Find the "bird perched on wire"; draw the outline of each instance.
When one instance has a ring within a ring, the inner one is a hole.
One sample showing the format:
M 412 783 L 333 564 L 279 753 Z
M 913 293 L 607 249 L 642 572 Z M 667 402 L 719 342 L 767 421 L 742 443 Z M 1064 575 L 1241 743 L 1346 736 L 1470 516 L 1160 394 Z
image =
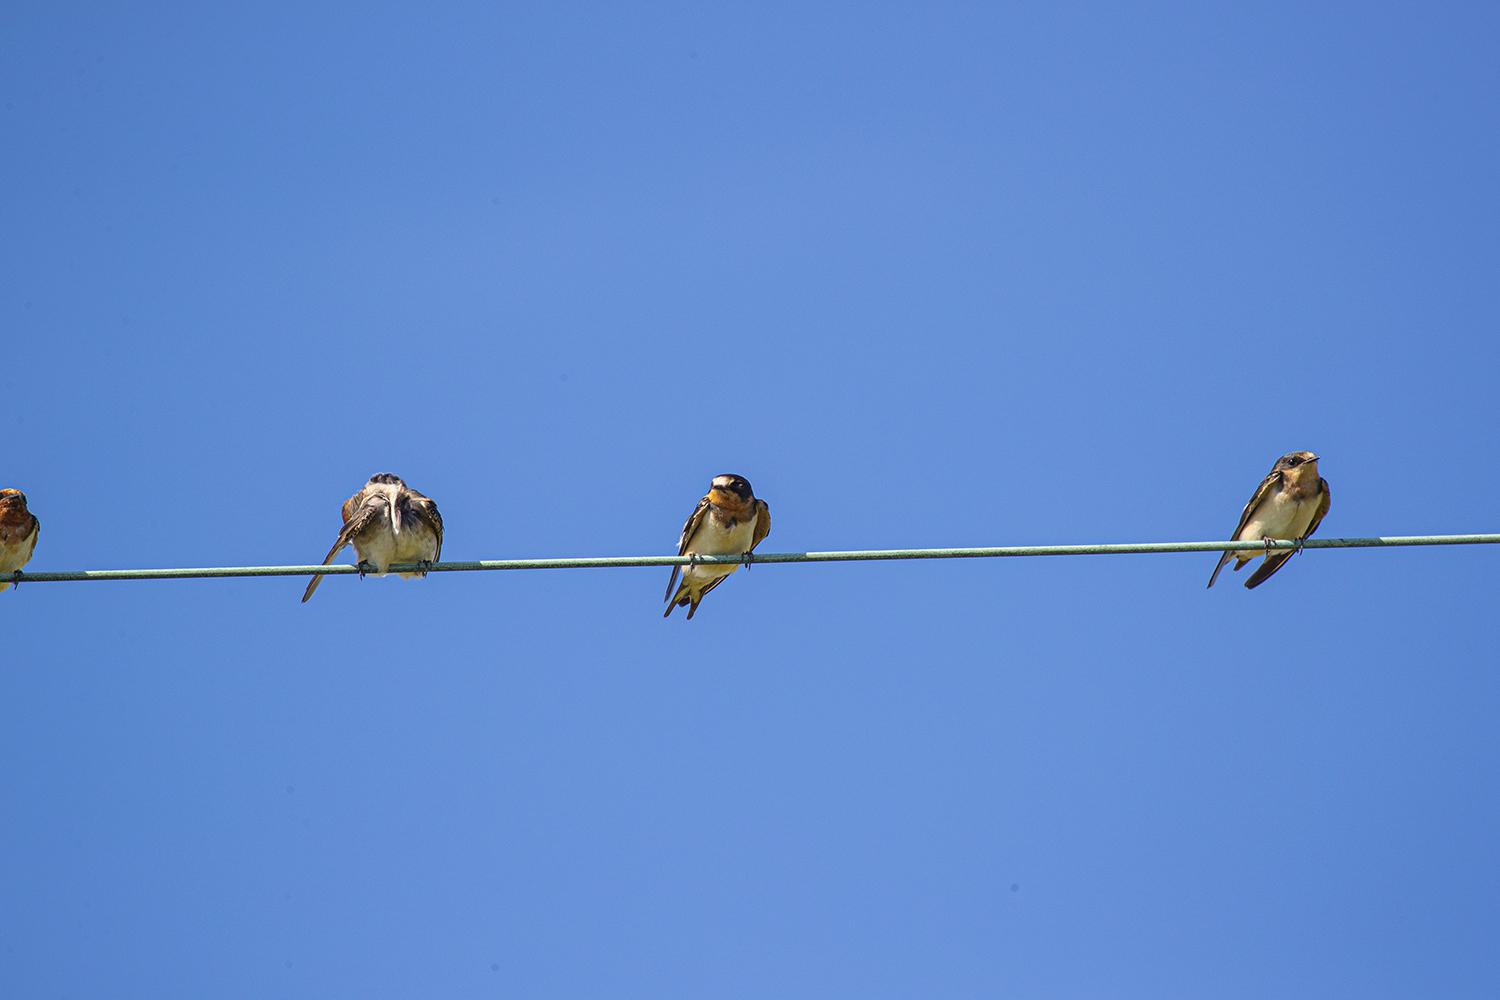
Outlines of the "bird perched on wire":
M 684 526 L 679 540 L 679 555 L 741 555 L 746 566 L 750 561 L 750 553 L 770 532 L 769 504 L 754 496 L 749 482 L 740 475 L 724 474 L 714 477 L 709 491 L 699 502 Z M 684 567 L 673 566 L 666 594 L 668 604 L 663 616 L 668 618 L 675 607 L 688 606 L 687 619 L 691 620 L 702 598 L 738 568 L 738 564 L 690 564 Z
M 1329 510 L 1331 495 L 1327 482 L 1318 475 L 1319 456 L 1307 451 L 1289 452 L 1279 458 L 1244 508 L 1231 540 L 1238 541 L 1303 540 L 1312 535 Z M 1246 582 L 1245 586 L 1252 589 L 1271 577 L 1289 559 L 1300 550 L 1300 546 L 1290 549 L 1266 550 L 1263 563 Z M 1225 564 L 1235 558 L 1235 572 L 1261 554 L 1253 550 L 1236 550 L 1223 553 L 1208 583 L 1210 588 Z
M 16 488 L 0 489 L 0 576 L 8 577 L 24 567 L 32 557 L 39 535 L 39 520 L 29 511 L 25 494 Z M 11 585 L 7 582 L 0 582 L 0 592 Z
M 383 576 L 393 563 L 414 563 L 423 567 L 417 572 L 402 572 L 403 579 L 426 575 L 427 567 L 439 560 L 443 537 L 443 522 L 434 501 L 407 486 L 401 478 L 389 473 L 380 473 L 371 477 L 366 485 L 344 503 L 342 509 L 343 527 L 321 565 L 329 565 L 340 550 L 351 544 L 355 547 L 361 579 L 367 572 Z M 312 577 L 302 599 L 304 603 L 310 599 L 323 577 L 318 575 Z

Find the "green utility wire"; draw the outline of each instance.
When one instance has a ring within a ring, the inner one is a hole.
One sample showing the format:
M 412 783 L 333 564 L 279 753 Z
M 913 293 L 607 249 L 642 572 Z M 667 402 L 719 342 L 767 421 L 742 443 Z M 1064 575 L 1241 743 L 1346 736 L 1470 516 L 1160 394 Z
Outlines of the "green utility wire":
M 1255 551 L 1297 548 L 1297 542 L 1274 540 L 1268 543 L 1224 541 L 910 549 L 753 554 L 750 561 L 755 564 L 873 561 L 927 559 L 1176 553 L 1181 552 Z M 0 582 L 60 582 L 94 580 L 127 580 L 349 575 L 360 572 L 354 564 L 99 570 L 59 572 L 18 572 Z M 598 557 L 498 560 L 436 563 L 429 567 L 431 572 L 638 567 L 660 567 L 691 564 L 716 565 L 741 564 L 740 556 L 670 556 Z M 1306 548 L 1365 548 L 1450 545 L 1500 544 L 1500 533 L 1327 539 L 1309 539 L 1301 544 Z M 393 564 L 391 572 L 417 572 L 420 568 L 411 564 Z

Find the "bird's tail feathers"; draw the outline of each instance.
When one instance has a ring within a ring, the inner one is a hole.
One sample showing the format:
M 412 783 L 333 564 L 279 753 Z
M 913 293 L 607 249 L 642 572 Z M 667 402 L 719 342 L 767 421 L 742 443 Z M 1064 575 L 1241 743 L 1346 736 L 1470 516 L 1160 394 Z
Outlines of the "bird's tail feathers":
M 663 618 L 669 617 L 674 609 L 690 603 L 691 596 L 685 579 L 670 597 Z M 691 617 L 691 609 L 688 616 Z

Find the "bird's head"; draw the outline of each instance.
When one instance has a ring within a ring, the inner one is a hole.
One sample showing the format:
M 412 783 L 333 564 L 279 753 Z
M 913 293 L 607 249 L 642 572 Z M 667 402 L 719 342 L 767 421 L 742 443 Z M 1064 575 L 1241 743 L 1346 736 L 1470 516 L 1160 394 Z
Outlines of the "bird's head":
M 1315 482 L 1319 479 L 1318 466 L 1319 456 L 1309 451 L 1288 452 L 1276 461 L 1273 471 L 1282 473 L 1284 479 L 1294 483 Z
M 1278 459 L 1274 468 L 1278 471 L 1288 471 L 1306 466 L 1311 466 L 1315 469 L 1320 457 L 1311 451 L 1297 451 L 1287 453 Z
M 733 474 L 722 474 L 713 478 L 709 495 L 712 502 L 718 505 L 738 506 L 752 502 L 754 498 L 751 486 L 748 480 L 741 476 Z

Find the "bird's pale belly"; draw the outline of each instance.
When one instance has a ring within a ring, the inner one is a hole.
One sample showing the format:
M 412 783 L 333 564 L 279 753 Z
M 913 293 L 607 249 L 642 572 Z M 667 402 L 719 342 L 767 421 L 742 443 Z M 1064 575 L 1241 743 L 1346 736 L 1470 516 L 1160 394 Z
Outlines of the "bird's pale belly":
M 1266 501 L 1245 526 L 1239 537 L 1243 540 L 1258 540 L 1263 538 L 1286 539 L 1300 538 L 1305 534 L 1318 506 L 1314 498 L 1298 500 L 1278 496 Z
M 34 543 L 33 539 L 28 539 L 8 544 L 0 544 L 0 573 L 9 574 L 22 567 L 29 559 Z
M 354 539 L 354 546 L 359 560 L 373 565 L 376 569 L 376 575 L 383 575 L 391 563 L 399 561 L 396 557 L 396 541 L 388 529 L 382 527 L 375 530 L 368 531 L 362 536 Z
M 749 550 L 754 538 L 754 520 L 742 521 L 727 529 L 709 517 L 689 542 L 687 552 L 708 555 L 739 555 Z M 738 568 L 738 564 L 723 565 L 704 565 L 684 567 L 684 579 L 697 583 L 706 583 L 731 574 Z
M 393 562 L 404 563 L 430 562 L 435 561 L 437 552 L 437 542 L 435 533 L 425 527 L 415 528 L 407 526 L 395 540 Z M 405 578 L 409 578 L 417 574 L 400 574 Z
M 22 568 L 29 560 L 35 547 L 37 536 L 34 532 L 24 540 L 9 541 L 0 545 L 0 574 L 9 575 Z M 8 589 L 9 584 L 0 584 L 0 590 Z

